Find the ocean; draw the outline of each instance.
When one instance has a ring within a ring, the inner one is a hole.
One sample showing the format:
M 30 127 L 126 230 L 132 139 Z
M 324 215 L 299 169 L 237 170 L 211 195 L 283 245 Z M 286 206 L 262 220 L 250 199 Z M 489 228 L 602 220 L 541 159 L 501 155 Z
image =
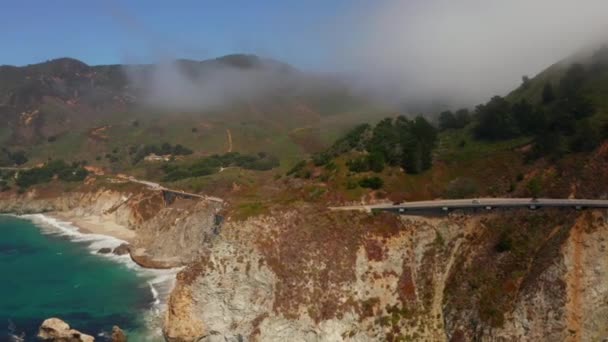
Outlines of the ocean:
M 0 214 L 0 341 L 10 340 L 11 336 L 24 336 L 26 341 L 35 341 L 38 329 L 43 320 L 52 317 L 57 317 L 67 322 L 72 328 L 94 336 L 101 342 L 108 337 L 113 325 L 117 325 L 127 332 L 130 341 L 163 341 L 160 329 L 161 315 L 165 299 L 170 291 L 176 270 L 149 270 L 140 268 L 131 261 L 129 256 L 101 255 L 96 252 L 103 247 L 116 247 L 124 241 L 105 236 L 81 233 L 72 225 L 41 215 L 9 216 Z

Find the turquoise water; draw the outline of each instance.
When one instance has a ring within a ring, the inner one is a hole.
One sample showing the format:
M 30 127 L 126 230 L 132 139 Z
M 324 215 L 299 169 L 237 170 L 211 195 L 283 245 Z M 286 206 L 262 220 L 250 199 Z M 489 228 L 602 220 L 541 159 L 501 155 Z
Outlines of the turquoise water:
M 96 336 L 97 340 L 105 340 L 100 334 L 111 331 L 113 324 L 131 332 L 130 341 L 145 340 L 137 337 L 147 329 L 145 316 L 149 314 L 157 300 L 151 291 L 150 283 L 152 276 L 139 274 L 122 262 L 98 255 L 91 252 L 96 242 L 90 239 L 86 241 L 78 241 L 77 235 L 72 235 L 51 226 L 16 217 L 0 216 L 0 342 L 5 340 L 12 329 L 17 335 L 25 333 L 27 341 L 34 341 L 38 329 L 43 320 L 50 317 L 58 317 L 69 323 L 75 329 Z

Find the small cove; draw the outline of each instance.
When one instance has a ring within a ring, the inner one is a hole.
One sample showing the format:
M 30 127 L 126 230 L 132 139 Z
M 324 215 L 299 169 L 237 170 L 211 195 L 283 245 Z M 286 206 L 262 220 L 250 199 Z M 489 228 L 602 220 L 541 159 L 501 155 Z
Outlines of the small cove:
M 81 234 L 73 225 L 40 215 L 28 215 L 21 217 L 0 215 L 0 320 L 0 340 L 5 340 L 8 336 L 25 334 L 25 341 L 34 341 L 39 326 L 45 318 L 58 317 L 69 323 L 73 328 L 94 336 L 102 342 L 116 324 L 129 333 L 129 340 L 162 341 L 160 330 L 160 317 L 164 300 L 170 291 L 175 270 L 148 270 L 140 268 L 130 261 L 129 256 L 100 255 L 95 252 L 103 247 L 114 248 L 123 241 L 109 237 L 92 234 Z

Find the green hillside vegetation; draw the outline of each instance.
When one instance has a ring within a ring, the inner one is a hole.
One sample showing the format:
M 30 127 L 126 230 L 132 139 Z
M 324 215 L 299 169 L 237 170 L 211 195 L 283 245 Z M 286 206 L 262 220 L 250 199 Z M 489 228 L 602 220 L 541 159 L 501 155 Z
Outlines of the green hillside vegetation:
M 525 78 L 521 86 L 506 97 L 496 96 L 471 111 L 464 109 L 440 112 L 435 129 L 427 122 L 401 118 L 381 120 L 377 125 L 361 124 L 341 137 L 327 150 L 295 165 L 286 175 L 308 180 L 332 189 L 322 199 L 332 201 L 359 200 L 368 193 L 363 188 L 379 189 L 368 185 L 368 179 L 379 178 L 381 187 L 373 197 L 387 197 L 395 201 L 438 198 L 463 198 L 481 196 L 564 196 L 569 179 L 580 172 L 571 168 L 590 162 L 589 156 L 607 137 L 608 107 L 602 94 L 608 94 L 608 49 L 603 48 L 584 61 L 574 60 L 572 64 L 563 63 L 553 66 L 533 79 Z M 399 130 L 409 126 L 411 130 Z
M 181 163 L 168 163 L 163 165 L 162 169 L 165 173 L 163 180 L 167 182 L 172 182 L 188 178 L 206 176 L 219 172 L 221 168 L 238 167 L 249 170 L 265 171 L 279 166 L 279 160 L 275 157 L 262 152 L 255 155 L 245 155 L 235 152 L 219 155 L 214 155 L 199 159 L 193 162 Z
M 401 200 L 509 195 L 520 196 L 549 194 L 547 186 L 559 183 L 559 174 L 543 174 L 543 168 L 558 166 L 568 170 L 588 157 L 608 135 L 608 62 L 608 48 L 603 48 L 588 58 L 554 65 L 534 78 L 524 78 L 521 86 L 505 97 L 496 96 L 472 110 L 462 109 L 441 112 L 436 123 L 420 117 L 397 116 L 380 107 L 353 96 L 340 84 L 322 88 L 323 79 L 316 79 L 305 86 L 251 101 L 237 101 L 222 108 L 188 112 L 173 112 L 135 107 L 127 101 L 117 105 L 102 101 L 99 108 L 89 107 L 91 100 L 87 96 L 76 109 L 58 101 L 40 103 L 40 122 L 34 115 L 31 127 L 8 126 L 1 134 L 9 142 L 0 157 L 0 163 L 9 166 L 24 162 L 30 166 L 49 159 L 85 160 L 112 173 L 124 172 L 143 179 L 155 180 L 198 191 L 216 190 L 229 197 L 235 183 L 242 188 L 251 204 L 261 200 L 259 193 L 272 189 L 281 201 L 298 197 L 319 201 L 359 200 L 373 192 L 374 197 Z M 121 88 L 120 66 L 106 66 L 96 82 L 111 90 Z M 166 163 L 146 163 L 140 161 L 150 153 L 182 157 Z M 83 66 L 64 61 L 55 74 Z M 9 103 L 32 102 L 32 98 L 6 95 Z M 182 67 L 197 73 L 198 64 L 181 60 Z M 40 136 L 38 140 L 15 140 L 16 135 L 6 132 L 18 129 L 23 139 Z M 51 83 L 43 88 L 31 88 L 34 99 L 37 91 L 55 91 Z M 7 70 L 16 80 L 22 71 Z M 239 67 L 252 67 L 248 64 L 236 58 Z M 290 187 L 292 182 L 300 187 L 296 192 Z M 263 171 L 275 169 L 271 177 Z M 4 114 L 7 107 L 0 107 L 0 116 Z M 21 109 L 30 113 L 34 107 Z M 241 178 L 247 176 L 246 186 Z
M 477 139 L 488 141 L 504 140 L 527 136 L 533 137 L 534 148 L 529 155 L 530 158 L 548 157 L 559 157 L 570 152 L 587 152 L 595 149 L 608 133 L 606 128 L 608 111 L 602 96 L 598 97 L 597 92 L 608 91 L 608 48 L 602 48 L 594 54 L 590 62 L 586 65 L 575 63 L 566 68 L 559 80 L 554 84 L 550 81 L 542 81 L 551 78 L 546 74 L 541 74 L 537 80 L 525 80 L 520 88 L 506 98 L 496 96 L 487 103 L 476 107 L 474 134 Z
M 412 120 L 402 116 L 395 118 L 386 118 L 377 123 L 374 127 L 368 124 L 359 125 L 349 132 L 326 151 L 313 156 L 313 163 L 317 166 L 327 165 L 333 158 L 354 150 L 363 153 L 360 157 L 350 159 L 347 163 L 350 171 L 357 173 L 371 171 L 380 172 L 384 169 L 385 165 L 402 167 L 407 173 L 417 174 L 432 167 L 432 152 L 437 142 L 437 131 L 424 117 L 417 117 Z
M 268 72 L 271 90 L 258 97 L 236 99 L 216 107 L 185 111 L 145 107 L 145 97 L 137 86 L 129 83 L 125 71 L 147 80 L 155 69 L 156 65 L 118 65 L 90 66 L 71 58 L 63 58 L 23 67 L 0 66 L 0 119 L 8 124 L 0 128 L 0 145 L 14 151 L 23 150 L 31 166 L 49 159 L 87 160 L 90 164 L 106 168 L 113 172 L 132 172 L 141 166 L 136 162 L 149 153 L 161 153 L 159 143 L 165 141 L 174 146 L 185 146 L 196 155 L 210 155 L 236 151 L 245 154 L 253 154 L 264 150 L 280 159 L 282 167 L 288 168 L 301 159 L 328 146 L 335 138 L 361 121 L 374 120 L 386 111 L 362 97 L 353 95 L 344 82 L 331 76 L 306 74 L 280 62 L 249 55 L 231 55 L 204 61 L 177 60 L 175 66 L 193 80 L 205 77 L 217 68 Z M 233 150 L 229 149 L 226 131 L 231 131 Z M 128 146 L 137 146 L 140 152 L 134 154 Z M 91 133 L 103 127 L 99 134 Z
M 69 164 L 62 160 L 54 160 L 47 163 L 43 166 L 21 171 L 16 176 L 15 182 L 20 188 L 24 189 L 34 185 L 50 182 L 53 178 L 57 177 L 58 180 L 69 182 L 77 182 L 82 181 L 88 176 L 88 171 L 84 169 L 82 163 L 75 163 Z
M 24 151 L 20 150 L 12 152 L 3 147 L 0 151 L 0 167 L 20 166 L 26 163 L 28 159 Z

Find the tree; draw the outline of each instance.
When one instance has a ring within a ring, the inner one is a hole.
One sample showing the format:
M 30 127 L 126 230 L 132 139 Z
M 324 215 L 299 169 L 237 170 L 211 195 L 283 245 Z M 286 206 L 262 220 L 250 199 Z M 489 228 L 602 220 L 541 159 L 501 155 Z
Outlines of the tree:
M 536 108 L 524 99 L 513 105 L 512 110 L 513 116 L 521 133 L 528 134 L 535 134 L 540 132 L 545 129 L 546 124 L 545 119 L 545 113 L 541 106 Z
M 526 187 L 530 196 L 534 198 L 537 198 L 541 193 L 542 189 L 542 185 L 541 180 L 537 177 L 533 177 L 528 183 Z
M 580 64 L 576 63 L 572 64 L 560 81 L 559 86 L 559 94 L 558 94 L 561 99 L 567 99 L 575 97 L 580 94 L 580 91 L 583 85 L 586 78 L 585 68 Z
M 534 146 L 531 153 L 529 157 L 535 158 L 539 158 L 545 156 L 559 156 L 563 152 L 562 143 L 563 139 L 560 133 L 556 131 L 550 131 L 548 130 L 543 132 L 536 136 Z
M 487 104 L 478 106 L 476 110 L 478 119 L 478 123 L 474 131 L 477 138 L 489 140 L 496 140 L 507 139 L 515 137 L 518 133 L 517 125 L 511 113 L 511 108 L 509 103 L 503 98 L 499 96 L 494 96 Z
M 575 152 L 588 152 L 594 150 L 599 144 L 601 139 L 598 131 L 590 124 L 589 120 L 583 120 L 578 122 L 575 136 L 572 139 L 570 143 L 570 149 Z
M 369 163 L 369 159 L 365 157 L 360 157 L 348 161 L 347 164 L 349 171 L 358 173 L 362 172 L 366 172 L 370 170 Z M 374 153 L 378 153 L 380 152 L 376 152 Z
M 401 144 L 403 149 L 401 166 L 409 173 L 416 174 L 428 169 L 432 166 L 432 151 L 436 145 L 437 137 L 437 130 L 424 118 L 419 116 L 409 124 L 409 130 L 402 135 L 402 140 Z
M 577 120 L 581 119 L 586 118 L 594 114 L 595 110 L 594 106 L 589 100 L 585 98 L 580 94 L 576 94 L 564 101 L 564 105 L 567 109 L 573 116 Z
M 531 126 L 530 121 L 532 118 L 534 110 L 533 106 L 531 105 L 524 99 L 513 105 L 512 110 L 513 116 L 516 122 L 518 127 L 521 132 L 528 133 L 533 130 Z
M 385 160 L 384 155 L 378 152 L 373 152 L 369 154 L 368 159 L 369 169 L 375 172 L 382 172 L 385 166 Z
M 470 115 L 468 109 L 460 109 L 454 113 L 450 111 L 445 111 L 440 114 L 438 120 L 440 130 L 451 129 L 449 128 L 455 129 L 459 129 L 465 127 L 470 121 Z
M 524 89 L 524 90 L 529 88 L 530 86 L 530 79 L 527 75 L 523 75 L 525 76 L 522 76 L 522 83 L 521 88 Z
M 0 166 L 12 166 L 13 164 L 13 162 L 9 155 L 8 151 L 3 150 L 1 151 L 0 152 Z
M 19 165 L 25 164 L 28 160 L 24 151 L 15 151 L 17 152 L 10 153 L 10 157 L 14 163 L 14 164 Z
M 455 115 L 456 123 L 457 127 L 455 128 L 462 128 L 469 124 L 471 120 L 470 114 L 468 109 L 464 108 L 456 111 L 454 115 Z
M 359 186 L 363 187 L 364 188 L 369 188 L 375 190 L 382 188 L 384 184 L 383 180 L 381 178 L 377 177 L 368 177 L 361 179 L 359 182 Z
M 390 165 L 397 165 L 400 160 L 399 150 L 395 148 L 399 141 L 398 133 L 393 124 L 393 120 L 390 118 L 385 118 L 376 125 L 373 130 L 373 134 L 367 149 L 371 153 L 380 153 L 384 155 L 386 162 Z
M 545 104 L 549 104 L 555 100 L 555 95 L 551 83 L 546 83 L 543 89 L 542 96 L 542 103 Z
M 452 112 L 450 111 L 445 111 L 439 114 L 439 128 L 442 130 L 453 128 L 456 124 L 456 118 Z

